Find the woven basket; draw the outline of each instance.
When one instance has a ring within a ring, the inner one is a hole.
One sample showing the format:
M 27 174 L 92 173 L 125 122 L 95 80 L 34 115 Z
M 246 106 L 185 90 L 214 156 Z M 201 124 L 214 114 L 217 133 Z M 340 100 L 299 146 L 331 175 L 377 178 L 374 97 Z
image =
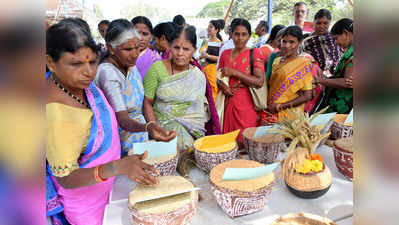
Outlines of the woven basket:
M 271 225 L 280 225 L 285 224 L 283 225 L 290 224 L 302 224 L 323 225 L 337 225 L 333 221 L 327 218 L 316 215 L 305 213 L 291 213 L 286 215 L 282 216 L 273 222 Z
M 180 208 L 170 212 L 161 214 L 157 214 L 141 213 L 137 211 L 133 206 L 129 206 L 129 210 L 131 214 L 133 220 L 133 224 L 142 225 L 187 225 L 191 223 L 192 219 L 195 215 L 198 202 L 198 193 L 189 204 L 187 204 Z
M 334 122 L 331 127 L 331 132 L 330 139 L 335 140 L 351 137 L 353 136 L 353 126 L 345 125 L 344 122 L 347 116 L 347 115 L 342 114 L 338 114 L 334 116 Z
M 350 150 L 352 149 L 346 149 L 344 143 L 341 143 L 347 141 L 352 141 L 351 138 L 344 138 L 346 139 L 341 139 L 336 141 L 333 148 L 335 161 L 337 167 L 339 172 L 343 174 L 344 176 L 350 180 L 353 180 L 353 151 Z
M 267 199 L 268 199 L 272 191 L 272 187 L 274 186 L 274 181 L 265 187 L 257 190 L 253 192 L 247 192 L 235 191 L 220 187 L 216 185 L 210 180 L 211 185 L 211 189 L 214 196 L 218 204 L 226 214 L 233 218 L 250 214 L 257 212 L 261 210 L 265 207 Z
M 157 163 L 153 165 L 160 173 L 160 176 L 165 176 L 173 174 L 176 170 L 178 162 L 178 157 L 176 154 L 173 158 L 167 161 L 161 163 Z M 154 176 L 158 176 L 158 175 L 149 170 L 146 170 L 148 173 Z
M 232 160 L 236 158 L 237 156 L 238 145 L 235 145 L 235 147 L 229 151 L 218 153 L 210 153 L 202 151 L 198 149 L 197 148 L 195 143 L 193 147 L 194 149 L 194 155 L 196 163 L 197 166 L 201 169 L 207 172 L 208 172 L 217 165 L 226 161 Z M 199 138 L 196 142 L 201 141 Z
M 263 163 L 269 164 L 274 162 L 277 158 L 280 151 L 286 147 L 284 140 L 281 135 L 275 134 L 282 138 L 279 140 L 272 140 L 272 142 L 264 142 L 257 140 L 253 138 L 257 128 L 253 127 L 254 128 L 248 128 L 244 130 L 243 135 L 243 143 L 245 147 L 249 154 L 249 159 L 257 161 Z
M 239 181 L 238 183 L 234 181 L 231 182 L 236 184 L 232 186 L 226 186 L 225 182 L 221 181 L 223 174 L 224 168 L 238 168 L 242 167 L 247 168 L 255 168 L 264 164 L 251 160 L 232 160 L 219 165 L 212 170 L 209 177 L 212 192 L 218 204 L 226 214 L 233 218 L 254 213 L 261 210 L 266 206 L 266 202 L 270 195 L 275 182 L 275 175 L 268 175 L 267 179 L 273 178 L 270 180 L 259 180 L 263 178 L 254 178 L 258 180 Z M 250 188 L 242 189 L 246 184 L 252 184 L 255 186 L 250 185 Z

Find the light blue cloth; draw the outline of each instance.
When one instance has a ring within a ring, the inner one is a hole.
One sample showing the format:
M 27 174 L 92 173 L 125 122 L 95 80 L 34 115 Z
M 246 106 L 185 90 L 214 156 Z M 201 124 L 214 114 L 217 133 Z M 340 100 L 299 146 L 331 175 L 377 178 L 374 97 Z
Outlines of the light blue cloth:
M 108 101 L 113 108 L 115 112 L 127 111 L 130 118 L 144 124 L 146 123 L 142 110 L 144 97 L 144 89 L 141 76 L 136 66 L 132 67 L 129 71 L 128 75 L 126 76 L 122 73 L 111 63 L 101 63 L 97 70 L 97 74 L 94 82 L 103 92 Z M 126 155 L 129 150 L 133 147 L 133 143 L 143 142 L 148 140 L 148 132 L 132 132 L 126 131 L 121 128 L 119 128 L 121 142 L 122 154 Z
M 225 180 L 245 180 L 263 177 L 273 172 L 273 170 L 277 168 L 280 164 L 279 162 L 259 167 L 253 168 L 226 168 L 222 179 Z
M 148 153 L 148 158 L 160 157 L 160 156 L 177 154 L 177 137 L 174 138 L 174 139 L 168 142 L 160 142 L 154 141 L 139 143 L 134 143 L 133 146 L 133 153 L 136 154 L 143 154 L 146 150 Z

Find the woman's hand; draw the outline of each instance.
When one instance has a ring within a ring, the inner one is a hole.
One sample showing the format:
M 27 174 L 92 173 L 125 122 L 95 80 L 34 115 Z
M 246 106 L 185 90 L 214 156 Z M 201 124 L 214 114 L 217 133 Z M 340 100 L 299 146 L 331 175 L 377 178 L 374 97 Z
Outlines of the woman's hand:
M 224 93 L 223 94 L 229 97 L 232 97 L 234 95 L 232 90 L 226 85 L 223 83 L 222 82 L 219 86 L 220 90 Z
M 204 52 L 202 52 L 199 58 L 199 59 L 203 59 L 203 58 L 207 59 L 209 55 L 208 54 L 205 50 Z
M 148 131 L 151 137 L 156 140 L 166 142 L 171 140 L 177 136 L 175 135 L 177 135 L 175 131 L 168 131 L 163 128 L 158 124 L 154 123 L 155 124 L 149 124 L 149 129 Z
M 349 77 L 345 79 L 345 83 L 349 88 L 353 88 L 353 75 L 350 75 Z
M 272 105 L 268 105 L 267 109 L 270 113 L 274 114 L 278 113 L 277 109 L 277 105 L 279 104 L 270 104 Z
M 146 152 L 140 155 L 133 155 L 122 158 L 118 164 L 116 169 L 122 174 L 126 175 L 129 179 L 138 183 L 145 185 L 154 185 L 159 184 L 159 180 L 155 177 L 147 173 L 146 170 L 149 170 L 155 173 L 155 174 L 159 174 L 159 171 L 157 170 L 152 166 L 147 164 L 142 161 L 143 160 L 148 157 L 148 152 Z
M 224 67 L 223 69 L 222 67 L 222 77 L 231 77 L 235 76 L 236 72 L 237 71 L 233 69 L 228 67 Z

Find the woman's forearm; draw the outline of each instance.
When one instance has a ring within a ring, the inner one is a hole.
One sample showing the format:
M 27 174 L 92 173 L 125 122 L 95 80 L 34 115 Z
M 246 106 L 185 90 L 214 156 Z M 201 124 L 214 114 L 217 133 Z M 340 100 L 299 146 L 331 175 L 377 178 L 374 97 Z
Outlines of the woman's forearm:
M 300 95 L 296 98 L 291 101 L 284 103 L 280 104 L 280 110 L 284 110 L 290 108 L 296 107 L 309 101 L 312 99 L 312 90 L 308 90 L 310 91 L 303 91 L 301 95 Z
M 63 177 L 56 177 L 57 182 L 63 187 L 67 189 L 71 189 L 89 186 L 96 184 L 97 182 L 94 175 L 95 168 L 80 168 L 78 169 L 73 171 L 70 175 Z M 116 176 L 121 174 L 120 169 L 118 166 L 120 160 L 116 160 L 100 166 L 99 173 L 100 177 L 104 179 L 105 179 Z
M 350 88 L 346 83 L 345 80 L 347 78 L 338 78 L 334 79 L 326 78 L 319 78 L 318 81 L 318 83 L 322 85 L 327 87 L 339 89 Z
M 144 98 L 143 107 L 144 115 L 147 122 L 153 121 L 157 121 L 156 118 L 153 108 L 153 100 L 149 99 L 146 97 Z
M 144 132 L 145 130 L 145 124 L 139 122 L 135 120 L 130 118 L 127 111 L 124 111 L 120 112 L 116 112 L 116 115 L 118 123 L 121 128 L 126 131 L 133 132 Z
M 252 75 L 249 75 L 249 76 L 241 72 L 236 70 L 234 76 L 235 77 L 242 81 L 244 84 L 250 87 L 254 87 L 258 88 L 262 87 L 265 78 L 261 75 L 262 73 L 260 70 L 256 69 L 254 73 L 256 74 Z
M 218 56 L 208 55 L 207 59 L 208 59 L 215 62 L 218 60 Z

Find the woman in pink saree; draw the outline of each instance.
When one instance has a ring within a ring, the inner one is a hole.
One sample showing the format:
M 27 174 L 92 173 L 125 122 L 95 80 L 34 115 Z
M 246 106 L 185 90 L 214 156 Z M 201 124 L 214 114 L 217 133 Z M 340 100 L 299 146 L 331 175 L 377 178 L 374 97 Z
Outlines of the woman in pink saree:
M 140 161 L 146 156 L 131 156 L 120 159 L 120 142 L 115 114 L 102 93 L 92 82 L 96 74 L 98 48 L 88 32 L 72 19 L 51 26 L 46 33 L 46 43 L 47 65 L 50 71 L 46 74 L 47 82 L 46 121 L 46 215 L 51 217 L 53 224 L 92 225 L 101 225 L 103 218 L 105 207 L 109 200 L 109 196 L 116 176 L 125 175 L 136 182 L 150 185 L 159 182 L 156 178 L 146 173 L 146 169 L 158 172 L 152 167 Z

